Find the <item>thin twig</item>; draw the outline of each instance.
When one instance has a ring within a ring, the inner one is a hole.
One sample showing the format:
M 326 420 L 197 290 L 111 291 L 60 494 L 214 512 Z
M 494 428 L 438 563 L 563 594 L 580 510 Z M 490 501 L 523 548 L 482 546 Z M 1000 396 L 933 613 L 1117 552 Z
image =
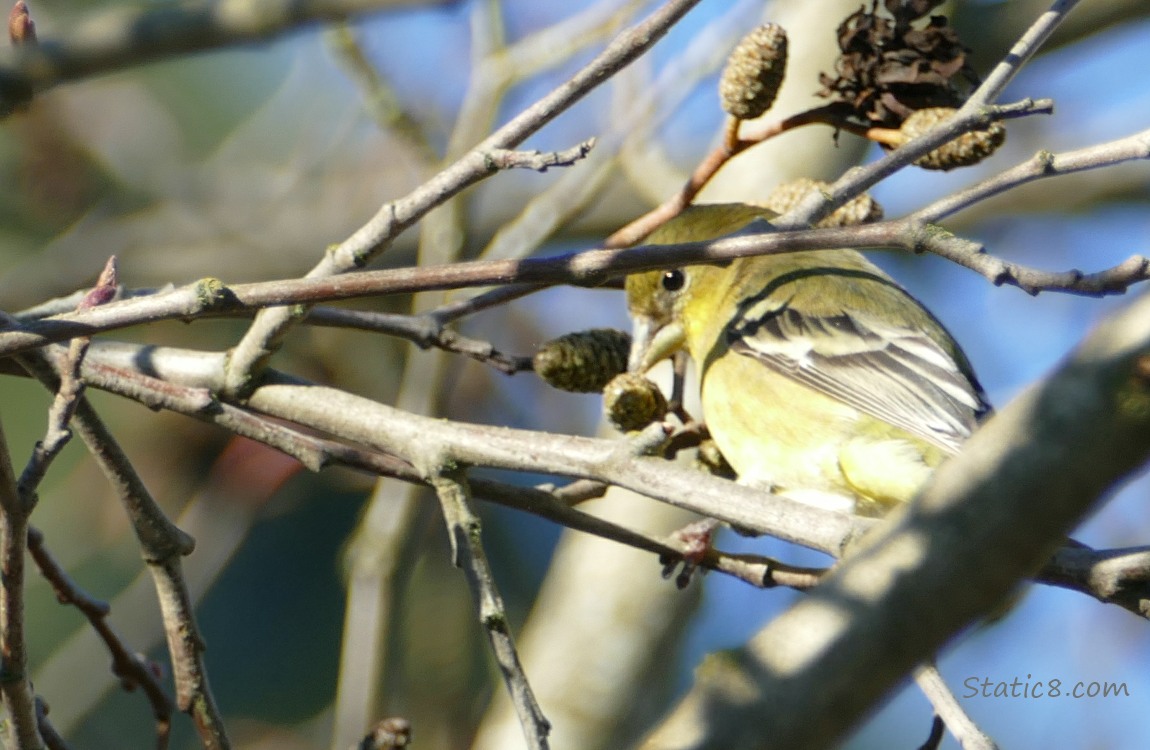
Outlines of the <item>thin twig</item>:
M 869 248 L 881 247 L 934 252 L 976 271 L 997 284 L 1011 284 L 1030 292 L 1055 291 L 1092 296 L 1119 293 L 1150 275 L 1147 261 L 1138 255 L 1115 267 L 1089 274 L 1077 271 L 1051 272 L 1010 263 L 982 251 L 981 246 L 925 226 L 917 213 L 907 218 L 854 227 L 792 230 L 699 243 L 635 247 L 625 250 L 598 249 L 544 258 L 473 262 L 365 272 L 334 278 L 293 279 L 226 286 L 212 279 L 162 293 L 115 302 L 89 310 L 24 322 L 0 334 L 0 355 L 7 355 L 61 340 L 161 320 L 205 317 L 217 310 L 233 313 L 247 309 L 437 289 L 450 289 L 506 283 L 520 286 L 428 313 L 452 318 L 537 290 L 541 284 L 597 285 L 618 274 L 682 264 L 727 260 L 748 255 L 839 247 Z M 1054 164 L 1054 172 L 1037 173 L 1035 167 L 1017 169 L 985 191 L 987 195 L 1040 178 L 1146 158 L 1150 152 L 1145 131 L 1124 138 L 1069 153 L 1064 163 L 1058 154 L 1041 162 Z M 959 205 L 939 202 L 922 215 L 958 209 Z
M 1048 99 L 1025 99 L 1015 103 L 974 108 L 963 108 L 940 124 L 869 164 L 850 170 L 828 188 L 811 192 L 792 209 L 771 222 L 779 229 L 786 230 L 809 226 L 856 196 L 935 149 L 964 133 L 985 128 L 997 120 L 1049 113 L 1053 112 L 1053 102 Z
M 1116 604 L 1144 618 L 1150 619 L 1150 547 L 1137 547 L 1121 549 L 1096 550 L 1084 545 L 1068 544 L 1056 551 L 1051 559 L 1035 577 L 1037 581 L 1087 594 L 1102 602 Z
M 44 746 L 38 727 L 34 693 L 27 673 L 28 661 L 24 616 L 25 558 L 28 522 L 31 506 L 18 490 L 7 441 L 0 426 L 0 574 L 0 692 L 0 697 L 6 716 L 4 731 L 6 746 L 14 750 L 39 750 Z
M 129 692 L 141 686 L 152 708 L 155 724 L 157 750 L 163 750 L 168 747 L 171 726 L 172 700 L 160 685 L 152 665 L 146 658 L 129 650 L 107 620 L 110 610 L 107 604 L 92 597 L 75 583 L 45 547 L 42 532 L 31 526 L 28 530 L 28 551 L 41 573 L 51 586 L 59 602 L 72 605 L 84 615 L 93 629 L 105 644 L 112 657 L 112 672 L 119 678 L 124 689 Z
M 1025 162 L 939 200 L 914 212 L 915 217 L 927 223 L 932 223 L 1006 191 L 1039 179 L 1067 175 L 1082 171 L 1107 167 L 1126 162 L 1150 158 L 1150 128 L 1116 140 L 1062 153 L 1041 151 Z
M 480 539 L 481 522 L 470 506 L 470 490 L 462 470 L 435 472 L 430 480 L 438 495 L 448 528 L 455 566 L 465 569 L 480 622 L 484 629 L 522 727 L 527 746 L 533 750 L 546 750 L 549 746 L 547 739 L 551 727 L 535 699 L 515 647 L 502 598 L 498 591 Z
M 172 523 L 158 506 L 115 439 L 86 400 L 80 399 L 74 420 L 76 428 L 99 467 L 116 490 L 133 525 L 143 556 L 154 581 L 164 622 L 176 690 L 176 703 L 180 710 L 191 716 L 206 750 L 227 750 L 230 746 L 221 715 L 212 695 L 203 658 L 204 645 L 199 635 L 192 604 L 183 575 L 181 558 L 191 552 L 194 546 L 193 540 Z
M 933 663 L 921 664 L 914 672 L 915 682 L 934 708 L 936 715 L 940 717 L 964 750 L 997 750 L 998 746 L 990 737 L 983 732 L 964 710 L 949 688 Z
M 40 734 L 47 750 L 69 750 L 69 746 L 63 738 L 57 731 L 48 717 L 49 709 L 48 705 L 38 695 L 35 700 L 36 716 Z
M 340 464 L 408 482 L 423 483 L 425 478 L 408 462 L 375 449 L 317 437 L 286 424 L 213 399 L 206 387 L 178 385 L 137 371 L 144 359 L 140 345 L 100 344 L 85 363 L 84 378 L 93 387 L 136 400 L 153 409 L 165 409 L 210 422 L 222 428 L 266 444 L 294 457 L 314 472 L 332 464 Z M 1035 581 L 1075 590 L 1150 619 L 1150 549 L 1093 550 L 1074 543 L 1058 551 Z M 599 478 L 579 480 L 563 486 L 515 487 L 477 477 L 470 482 L 480 496 L 570 527 L 667 557 L 678 557 L 682 551 L 666 543 L 576 510 L 574 504 L 601 495 L 613 473 L 588 472 Z M 704 559 L 702 566 L 732 575 L 758 586 L 781 585 L 802 590 L 811 587 L 825 571 L 809 568 L 798 568 L 767 558 L 718 552 Z M 223 355 L 149 347 L 149 369 L 167 375 L 183 375 L 207 386 L 221 375 Z M 681 476 L 692 500 L 705 502 L 692 508 L 703 515 L 722 516 L 744 489 L 720 480 L 719 489 L 711 505 L 702 494 L 715 479 L 688 469 Z M 565 437 L 526 431 L 511 431 L 523 435 L 518 447 L 509 450 L 524 454 L 541 446 L 570 458 L 586 452 L 588 444 L 601 444 L 605 454 L 617 447 L 617 441 Z M 501 441 L 511 437 L 508 430 L 458 425 L 467 432 L 457 440 L 473 445 L 485 445 L 497 436 Z M 571 462 L 546 459 L 539 463 L 526 462 L 518 467 L 526 471 L 580 473 Z M 820 541 L 803 535 L 796 526 L 780 535 L 802 545 L 831 552 L 843 542 Z M 423 418 L 400 414 L 379 404 L 380 413 L 365 419 L 391 425 L 395 419 L 413 419 L 423 425 Z M 836 523 L 839 514 L 810 509 L 819 519 L 813 524 L 822 530 Z M 480 451 L 467 454 L 469 462 L 480 466 L 508 464 L 492 461 Z M 861 536 L 874 522 L 857 517 L 849 537 Z M 312 421 L 309 425 L 333 434 L 354 435 L 329 423 Z M 305 389 L 290 399 L 327 398 Z M 356 399 L 357 409 L 370 412 L 372 403 Z M 678 474 L 682 467 L 656 462 L 672 474 Z M 660 488 L 652 483 L 647 492 L 661 498 Z M 452 426 L 431 420 L 451 432 Z M 685 496 L 670 501 L 683 505 Z
M 1022 36 L 966 101 L 963 108 L 978 109 L 998 98 L 1012 79 L 1056 29 L 1066 16 L 1081 0 L 1055 0 L 1050 9 L 1044 13 L 1026 30 Z
M 510 285 L 495 288 L 492 293 L 446 304 L 424 313 L 406 314 L 359 310 L 318 305 L 309 310 L 304 324 L 344 328 L 373 332 L 404 339 L 424 349 L 435 348 L 467 356 L 506 374 L 531 370 L 531 357 L 502 353 L 490 342 L 469 337 L 447 327 L 453 321 L 520 297 L 533 291 L 549 288 L 541 285 Z M 15 321 L 32 321 L 72 311 L 86 292 L 78 292 L 17 313 L 13 317 Z M 170 286 L 161 290 L 146 288 L 117 290 L 121 299 L 144 297 L 172 290 Z M 239 309 L 229 314 L 238 317 L 251 317 L 255 311 Z M 18 327 L 19 323 L 10 320 L 9 326 Z
M 487 158 L 498 170 L 517 169 L 527 169 L 544 172 L 553 167 L 572 166 L 587 156 L 595 145 L 595 139 L 591 138 L 565 150 L 548 152 L 516 150 L 499 148 L 487 152 Z
M 435 208 L 467 188 L 498 172 L 498 165 L 489 157 L 495 150 L 514 148 L 623 67 L 644 53 L 700 0 L 669 0 L 642 22 L 622 33 L 596 58 L 570 78 L 407 196 L 385 205 L 366 223 L 345 241 L 330 249 L 307 276 L 312 279 L 341 274 L 362 267 L 388 247 L 394 238 Z M 244 394 L 254 385 L 253 376 L 264 367 L 300 315 L 299 311 L 287 306 L 261 313 L 232 352 L 223 389 L 224 394 Z
M 604 241 L 604 247 L 612 248 L 629 247 L 640 242 L 658 227 L 683 211 L 722 168 L 737 155 L 752 147 L 790 130 L 807 125 L 819 123 L 835 125 L 838 121 L 833 115 L 839 110 L 833 105 L 828 105 L 759 126 L 754 133 L 746 137 L 739 137 L 736 131 L 727 131 L 734 134 L 734 138 L 725 138 L 708 154 L 702 159 L 679 192 L 657 207 L 611 234 Z
M 293 29 L 317 22 L 338 20 L 403 4 L 411 4 L 412 0 L 261 0 L 254 4 L 246 0 L 225 0 L 217 3 L 169 4 L 158 7 L 129 8 L 121 6 L 90 14 L 87 19 L 70 27 L 69 33 L 48 43 L 21 45 L 17 48 L 0 48 L 0 116 L 6 115 L 33 95 L 65 81 L 75 80 L 161 59 L 171 59 L 185 54 L 273 38 Z
M 780 586 L 800 591 L 809 590 L 818 584 L 829 569 L 793 565 L 764 556 L 727 553 L 714 549 L 709 549 L 699 567 L 717 571 L 734 577 L 759 588 L 772 588 Z
M 310 324 L 363 330 L 387 334 L 405 339 L 424 349 L 433 347 L 449 352 L 462 354 L 509 375 L 533 369 L 531 357 L 510 355 L 497 350 L 491 343 L 466 336 L 437 323 L 433 313 L 408 315 L 327 307 L 314 307 L 309 312 L 306 322 Z
M 30 511 L 36 502 L 36 490 L 54 459 L 71 439 L 69 424 L 77 404 L 84 391 L 84 385 L 80 375 L 83 359 L 90 344 L 90 337 L 78 336 L 70 341 L 67 359 L 57 370 L 59 379 L 54 398 L 48 413 L 48 425 L 45 436 L 37 442 L 18 482 L 18 488 Z M 99 276 L 96 285 L 85 293 L 76 307 L 80 311 L 91 309 L 109 301 L 115 296 L 118 284 L 116 256 L 111 256 Z
M 440 326 L 529 295 L 548 288 L 550 284 L 509 283 L 471 297 L 446 303 L 424 314 Z
M 325 38 L 334 52 L 336 61 L 340 63 L 361 90 L 365 108 L 381 129 L 398 135 L 426 169 L 430 170 L 438 161 L 438 157 L 425 132 L 414 116 L 403 106 L 391 85 L 382 76 L 379 69 L 371 63 L 360 42 L 356 29 L 347 21 L 331 25 L 325 32 Z

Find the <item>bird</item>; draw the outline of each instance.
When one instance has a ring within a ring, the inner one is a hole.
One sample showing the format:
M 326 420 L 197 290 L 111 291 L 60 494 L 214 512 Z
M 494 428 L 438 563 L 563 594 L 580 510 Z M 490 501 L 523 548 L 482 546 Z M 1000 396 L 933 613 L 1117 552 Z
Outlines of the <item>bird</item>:
M 641 373 L 680 350 L 687 351 L 699 374 L 702 417 L 710 434 L 741 482 L 824 508 L 866 516 L 881 516 L 914 497 L 935 468 L 959 449 L 992 409 L 967 357 L 939 320 L 893 279 L 854 249 L 828 249 L 766 255 L 631 274 L 624 283 L 634 332 L 629 367 Z M 760 225 L 776 215 L 761 205 L 739 204 L 693 204 L 646 239 L 648 245 L 710 240 Z

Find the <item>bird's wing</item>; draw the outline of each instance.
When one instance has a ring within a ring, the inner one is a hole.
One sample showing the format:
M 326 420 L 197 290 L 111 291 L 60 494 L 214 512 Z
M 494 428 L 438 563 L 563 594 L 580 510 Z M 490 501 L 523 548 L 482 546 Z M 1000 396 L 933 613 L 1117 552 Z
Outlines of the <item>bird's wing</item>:
M 733 352 L 754 357 L 776 371 L 951 452 L 956 452 L 989 408 L 977 383 L 938 343 L 921 330 L 875 321 L 862 314 L 845 312 L 829 316 L 811 316 L 785 305 L 742 320 L 728 331 L 728 341 Z

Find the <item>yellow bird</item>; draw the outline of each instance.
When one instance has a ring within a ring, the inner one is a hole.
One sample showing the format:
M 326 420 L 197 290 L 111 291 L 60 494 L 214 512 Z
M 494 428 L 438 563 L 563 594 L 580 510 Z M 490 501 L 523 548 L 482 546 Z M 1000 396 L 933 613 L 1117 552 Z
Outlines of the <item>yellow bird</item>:
M 965 355 L 940 322 L 896 282 L 856 251 L 841 249 L 780 254 L 631 275 L 625 285 L 635 329 L 630 368 L 642 371 L 684 347 L 699 370 L 703 419 L 720 450 L 744 482 L 823 507 L 875 516 L 913 497 L 937 465 L 957 451 L 990 407 Z M 774 213 L 750 204 L 695 205 L 647 238 L 650 244 L 702 241 L 730 234 Z

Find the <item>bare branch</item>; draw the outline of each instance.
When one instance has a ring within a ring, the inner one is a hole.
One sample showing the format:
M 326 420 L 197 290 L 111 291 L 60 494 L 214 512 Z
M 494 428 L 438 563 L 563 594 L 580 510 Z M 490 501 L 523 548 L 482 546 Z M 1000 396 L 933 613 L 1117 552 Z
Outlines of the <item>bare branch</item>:
M 1107 167 L 1126 162 L 1150 158 L 1150 128 L 1113 141 L 1062 153 L 1040 152 L 1029 160 L 914 212 L 914 216 L 925 222 L 933 223 L 972 205 L 1009 190 L 1039 179 L 1070 174 L 1077 172 Z
M 433 313 L 412 315 L 373 312 L 326 307 L 315 307 L 309 312 L 306 322 L 312 324 L 372 331 L 403 338 L 425 349 L 433 347 L 449 352 L 461 354 L 488 365 L 508 375 L 532 370 L 531 357 L 510 355 L 497 350 L 490 342 L 478 340 L 461 334 L 438 323 Z
M 49 709 L 46 703 L 38 696 L 36 698 L 36 716 L 40 733 L 44 741 L 45 747 L 49 750 L 69 750 L 69 746 L 64 740 L 62 736 L 58 733 L 48 718 Z
M 130 691 L 140 686 L 151 705 L 156 726 L 157 749 L 162 750 L 168 747 L 171 727 L 172 701 L 159 683 L 151 664 L 141 655 L 130 652 L 121 639 L 106 620 L 111 608 L 104 602 L 97 600 L 84 591 L 73 581 L 45 547 L 42 533 L 31 526 L 28 530 L 28 551 L 41 573 L 50 584 L 60 603 L 75 606 L 87 619 L 106 646 L 112 657 L 112 671 L 119 678 L 124 689 Z
M 1026 62 L 1031 58 L 1080 0 L 1055 0 L 1050 9 L 1036 20 L 988 76 L 983 83 L 967 100 L 964 109 L 978 109 L 995 100 Z
M 0 574 L 0 671 L 4 675 L 0 682 L 0 696 L 6 716 L 4 731 L 6 746 L 16 750 L 39 750 L 44 746 L 38 728 L 34 694 L 27 674 L 28 660 L 24 618 L 25 554 L 30 504 L 19 494 L 6 438 L 0 428 Z
M 14 49 L 0 49 L 0 116 L 6 115 L 33 95 L 60 83 L 184 54 L 269 39 L 302 25 L 339 19 L 422 0 L 223 0 L 222 2 L 140 8 L 118 7 L 93 14 L 65 37 L 36 45 L 26 44 Z
M 158 506 L 116 441 L 87 401 L 80 400 L 75 416 L 76 428 L 100 468 L 117 492 L 132 523 L 156 588 L 171 657 L 178 707 L 193 719 L 206 750 L 227 750 L 230 746 L 218 708 L 211 693 L 203 660 L 204 645 L 200 638 L 191 600 L 183 575 L 181 558 L 192 551 L 195 542 L 171 522 Z
M 595 139 L 591 138 L 565 150 L 553 152 L 523 151 L 507 149 L 494 149 L 487 153 L 487 158 L 494 167 L 501 170 L 520 168 L 529 169 L 545 173 L 550 167 L 571 166 L 587 156 L 595 145 Z
M 59 380 L 48 416 L 48 425 L 45 437 L 35 445 L 33 453 L 21 475 L 18 486 L 30 512 L 36 501 L 36 490 L 54 459 L 71 439 L 69 424 L 78 402 L 84 391 L 84 386 L 80 375 L 83 359 L 90 344 L 90 337 L 80 336 L 71 340 L 66 361 L 61 364 L 58 370 Z M 118 281 L 116 259 L 113 255 L 108 260 L 97 281 L 95 287 L 85 293 L 77 306 L 78 310 L 92 309 L 109 301 L 115 296 Z M 0 319 L 7 319 L 6 315 L 0 314 Z
M 437 492 L 448 528 L 455 565 L 464 569 L 469 582 L 480 623 L 483 627 L 520 720 L 527 746 L 533 750 L 546 750 L 549 746 L 547 738 L 551 728 L 536 700 L 520 661 L 511 633 L 506 611 L 496 585 L 480 540 L 481 522 L 470 506 L 470 491 L 462 471 L 432 473 L 430 481 Z
M 362 397 L 278 373 L 269 373 L 267 383 L 254 391 L 247 406 L 262 413 L 369 447 L 410 462 L 420 455 L 439 453 L 463 464 L 588 478 L 612 483 L 745 529 L 772 535 L 838 556 L 844 544 L 871 526 L 868 520 L 816 508 L 778 495 L 764 503 L 765 493 L 659 459 L 639 454 L 644 446 L 622 441 L 578 437 L 446 421 L 413 414 Z M 145 360 L 151 374 L 172 381 L 169 386 L 212 390 L 222 379 L 224 355 L 149 346 Z M 86 363 L 85 377 L 91 385 L 120 392 L 123 386 L 108 378 L 96 364 L 129 371 L 141 367 L 139 348 L 130 345 L 95 346 Z
M 1103 602 L 1116 604 L 1144 618 L 1150 619 L 1150 547 L 1139 547 L 1122 549 L 1096 550 L 1083 545 L 1068 545 L 1058 549 L 1036 577 L 1037 581 L 1087 594 Z
M 934 708 L 935 712 L 958 741 L 963 750 L 997 750 L 998 746 L 992 739 L 981 730 L 963 709 L 933 663 L 927 663 L 916 668 L 914 675 L 916 683 Z
M 520 114 L 406 197 L 385 205 L 365 224 L 338 246 L 331 248 L 308 274 L 309 278 L 327 277 L 360 268 L 388 247 L 394 238 L 437 206 L 499 170 L 488 157 L 495 150 L 513 148 L 629 63 L 644 53 L 700 0 L 670 0 L 645 20 L 620 35 L 598 56 L 573 76 Z M 265 365 L 300 315 L 298 310 L 281 308 L 262 313 L 233 350 L 223 393 L 244 394 L 251 388 L 253 375 Z
M 135 371 L 144 360 L 140 346 L 99 343 L 84 367 L 84 379 L 93 386 L 139 401 L 153 409 L 166 409 L 203 420 L 285 452 L 314 472 L 336 463 L 409 482 L 424 483 L 426 479 L 408 462 L 386 453 L 311 435 L 236 406 L 214 400 L 205 387 L 180 385 Z M 1150 619 L 1150 552 L 1142 548 L 1096 551 L 1074 543 L 1059 550 L 1034 580 L 1075 590 Z M 571 505 L 601 495 L 606 485 L 602 480 L 614 475 L 588 467 L 585 474 L 596 477 L 557 487 L 522 488 L 477 478 L 470 483 L 480 497 L 548 519 L 570 528 L 601 536 L 670 559 L 680 559 L 684 550 L 670 541 L 656 539 L 575 510 Z M 745 489 L 719 479 L 669 464 L 656 462 L 674 475 L 669 482 L 651 486 L 652 496 L 722 519 L 731 508 L 728 499 L 738 497 Z M 700 566 L 731 575 L 759 587 L 783 586 L 803 590 L 814 587 L 826 570 L 793 566 L 761 556 L 730 554 L 711 549 Z M 821 533 L 808 537 L 805 522 L 764 532 L 833 554 L 874 525 L 874 520 L 857 518 L 847 525 L 838 525 L 839 514 L 811 509 L 821 520 L 810 521 Z M 155 372 L 204 384 L 221 378 L 223 355 L 157 348 L 149 350 L 148 368 Z M 619 448 L 617 442 L 512 431 L 511 438 L 521 434 L 520 455 L 556 440 L 556 452 L 599 443 L 607 453 Z M 520 464 L 519 468 L 546 473 L 576 473 L 569 462 L 545 461 Z M 475 465 L 508 465 L 479 453 L 469 456 Z M 330 422 L 311 422 L 304 423 L 339 435 Z M 822 536 L 828 526 L 842 530 L 844 537 Z M 397 418 L 398 413 L 383 407 L 379 419 Z M 487 437 L 474 437 L 471 442 L 484 445 Z M 713 497 L 708 489 L 711 482 L 718 482 Z M 325 394 L 311 394 L 325 405 Z M 293 398 L 306 401 L 305 390 Z M 357 401 L 358 410 L 371 402 Z M 491 430 L 505 436 L 507 430 Z M 480 434 L 485 428 L 471 426 Z

